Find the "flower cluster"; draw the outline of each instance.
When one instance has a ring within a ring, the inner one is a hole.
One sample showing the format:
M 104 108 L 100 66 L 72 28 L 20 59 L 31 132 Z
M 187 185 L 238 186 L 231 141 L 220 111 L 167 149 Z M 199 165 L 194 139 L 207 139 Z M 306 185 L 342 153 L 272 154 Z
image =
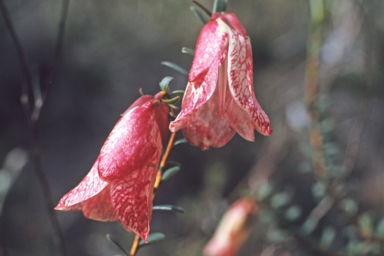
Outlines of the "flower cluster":
M 189 142 L 204 149 L 224 146 L 236 133 L 253 142 L 255 129 L 264 135 L 270 135 L 272 131 L 269 126 L 270 122 L 256 99 L 253 89 L 252 56 L 250 40 L 244 28 L 233 13 L 215 13 L 201 31 L 197 44 L 195 56 L 189 76 L 189 80 L 182 103 L 182 110 L 174 121 L 169 124 L 169 111 L 167 102 L 161 99 L 168 92 L 160 93 L 154 97 L 147 95 L 141 97 L 132 104 L 122 116 L 110 134 L 102 148 L 100 153 L 89 173 L 79 184 L 62 198 L 55 209 L 67 211 L 82 210 L 85 217 L 100 221 L 118 221 L 129 231 L 139 236 L 146 242 L 150 230 L 149 225 L 152 213 L 153 188 L 163 148 L 166 142 L 168 131 L 175 132 L 181 129 Z M 241 219 L 234 222 L 243 221 L 253 208 L 248 201 L 240 201 L 229 210 L 241 214 Z M 229 235 L 227 250 L 235 251 L 240 242 Z M 212 250 L 208 246 L 207 252 Z

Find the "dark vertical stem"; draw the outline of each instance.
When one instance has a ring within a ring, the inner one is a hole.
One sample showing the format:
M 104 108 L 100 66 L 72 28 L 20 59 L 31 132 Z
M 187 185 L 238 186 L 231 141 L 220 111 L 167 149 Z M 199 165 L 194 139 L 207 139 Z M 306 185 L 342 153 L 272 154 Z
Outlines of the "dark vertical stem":
M 40 113 L 41 109 L 50 90 L 53 84 L 53 82 L 59 63 L 62 51 L 65 31 L 65 27 L 68 14 L 69 4 L 69 0 L 63 0 L 62 5 L 60 17 L 59 26 L 56 43 L 54 55 L 49 72 L 48 73 L 48 78 L 47 83 L 44 89 L 45 90 L 42 96 L 42 100 L 41 104 L 35 104 L 31 118 L 34 120 L 38 120 Z
M 319 80 L 318 78 L 319 74 L 319 64 L 321 44 L 322 25 L 324 17 L 324 0 L 310 0 L 310 12 L 311 14 L 310 29 L 307 47 L 307 59 L 305 83 L 305 101 L 310 121 L 310 142 L 312 149 L 312 160 L 317 177 L 323 179 L 327 177 L 327 169 L 324 160 L 322 134 L 319 125 L 319 113 L 317 108 Z
M 7 9 L 3 1 L 4 0 L 0 0 L 0 10 L 2 14 L 7 28 L 17 51 L 18 56 L 20 61 L 20 66 L 22 73 L 22 77 L 23 77 L 21 85 L 22 92 L 21 93 L 21 100 L 24 110 L 27 115 L 28 122 L 30 121 L 29 118 L 31 114 L 31 107 L 29 101 L 29 88 L 32 88 L 32 80 L 31 75 L 28 69 L 27 60 L 19 39 L 16 33 L 15 29 L 11 20 Z
M 53 242 L 59 255 L 64 256 L 66 255 L 63 240 L 58 221 L 55 214 L 52 202 L 50 186 L 43 170 L 39 142 L 38 128 L 36 124 L 38 120 L 40 111 L 44 101 L 39 104 L 35 101 L 33 111 L 31 109 L 31 103 L 30 91 L 33 87 L 32 78 L 28 69 L 27 60 L 25 53 L 15 30 L 7 9 L 3 1 L 4 0 L 0 0 L 0 10 L 4 18 L 5 23 L 13 41 L 18 54 L 22 73 L 22 85 L 21 100 L 28 123 L 30 134 L 30 144 L 33 163 L 35 172 L 42 187 L 45 202 L 49 215 L 52 227 Z M 62 46 L 62 42 L 64 35 L 64 26 L 67 14 L 68 4 L 68 0 L 63 0 L 63 7 L 60 24 L 58 38 L 54 60 L 49 83 L 52 84 L 52 78 L 56 68 L 59 58 Z

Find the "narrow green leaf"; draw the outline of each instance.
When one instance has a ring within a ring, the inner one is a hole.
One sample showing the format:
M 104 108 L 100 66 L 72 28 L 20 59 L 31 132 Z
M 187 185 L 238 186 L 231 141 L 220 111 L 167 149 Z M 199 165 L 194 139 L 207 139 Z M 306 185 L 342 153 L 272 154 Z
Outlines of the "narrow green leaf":
M 286 231 L 280 230 L 282 229 L 275 229 L 277 228 L 268 230 L 267 234 L 267 238 L 270 242 L 279 243 L 285 241 L 286 241 L 289 236 L 288 232 Z
M 358 206 L 356 202 L 352 199 L 348 198 L 344 199 L 340 202 L 340 205 L 345 212 L 351 215 L 354 215 L 358 210 Z
M 163 173 L 170 168 L 175 167 L 173 166 L 177 166 L 181 167 L 181 164 L 173 161 L 167 161 L 161 168 L 161 170 Z
M 172 91 L 170 95 L 173 96 L 176 94 L 184 94 L 184 90 L 174 90 L 176 91 Z
M 276 225 L 278 220 L 275 214 L 272 210 L 269 210 L 261 209 L 258 214 L 258 219 L 262 222 L 272 226 L 274 226 Z
M 158 233 L 153 233 L 149 235 L 147 239 L 148 243 L 145 243 L 142 239 L 139 243 L 139 247 L 141 247 L 145 245 L 159 241 L 165 238 L 165 235 L 163 233 L 157 232 Z
M 282 192 L 274 195 L 271 199 L 271 206 L 276 209 L 280 208 L 288 204 L 289 202 L 289 197 L 286 193 Z
M 267 182 L 263 184 L 258 188 L 257 195 L 258 199 L 261 201 L 267 198 L 272 192 L 273 188 L 271 184 Z
M 358 221 L 359 228 L 362 233 L 362 235 L 367 237 L 371 236 L 373 229 L 373 222 L 372 218 L 368 212 L 365 213 L 359 216 Z
M 185 47 L 182 48 L 182 53 L 190 54 L 190 55 L 194 56 L 195 52 L 195 50 Z
M 190 9 L 195 15 L 204 25 L 208 23 L 208 21 L 201 12 L 200 10 L 192 6 L 191 5 Z
M 171 99 L 165 100 L 161 100 L 168 105 L 176 104 L 180 99 L 180 96 L 176 96 L 178 97 L 175 97 Z
M 161 90 L 168 93 L 169 95 L 169 85 L 170 81 L 174 78 L 172 77 L 168 76 L 164 78 L 163 78 L 161 82 L 160 81 L 160 86 Z
M 332 244 L 334 240 L 336 235 L 336 231 L 334 227 L 329 226 L 329 227 L 324 228 L 320 241 L 320 247 L 324 249 L 325 250 L 329 249 L 329 248 Z
M 380 238 L 384 238 L 384 218 L 382 219 L 381 219 L 377 226 L 376 232 L 377 234 Z
M 180 108 L 174 105 L 170 104 L 170 105 L 167 106 L 169 107 L 176 110 Z
M 153 206 L 153 210 L 162 210 L 175 211 L 181 213 L 185 213 L 185 210 L 182 208 L 178 206 L 170 205 L 156 205 L 158 206 Z
M 312 195 L 316 198 L 323 198 L 321 197 L 325 196 L 326 191 L 326 187 L 324 183 L 319 181 L 320 182 L 317 182 L 312 186 L 311 191 L 312 191 Z
M 180 144 L 187 143 L 188 142 L 186 138 L 181 138 L 183 139 L 180 139 L 174 142 L 173 146 L 175 147 L 176 146 Z
M 227 8 L 227 0 L 215 0 L 213 7 L 213 13 L 221 12 L 225 12 Z
M 291 206 L 285 211 L 284 216 L 287 220 L 292 221 L 293 221 L 299 218 L 302 212 L 301 208 L 299 206 L 295 205 Z
M 301 230 L 302 234 L 306 236 L 312 233 L 316 228 L 318 224 L 318 221 L 312 218 L 307 218 L 307 219 L 303 224 L 301 227 Z
M 169 67 L 173 69 L 186 76 L 188 76 L 188 71 L 176 64 L 171 62 L 166 61 L 162 61 L 164 62 L 161 62 L 161 64 Z
M 117 246 L 124 254 L 128 256 L 130 255 L 123 247 L 118 241 L 115 237 L 110 234 L 106 234 L 106 238 L 111 242 Z
M 161 181 L 163 181 L 167 180 L 173 176 L 179 171 L 180 171 L 180 166 L 175 166 L 173 167 L 172 167 L 168 169 L 163 173 Z

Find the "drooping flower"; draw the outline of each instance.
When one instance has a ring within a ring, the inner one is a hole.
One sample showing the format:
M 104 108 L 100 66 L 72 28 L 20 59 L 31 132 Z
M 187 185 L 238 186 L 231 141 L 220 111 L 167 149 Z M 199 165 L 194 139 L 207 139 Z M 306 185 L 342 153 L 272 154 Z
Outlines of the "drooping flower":
M 251 44 L 247 32 L 234 14 L 222 12 L 213 14 L 209 22 L 205 25 L 200 33 L 197 43 L 194 60 L 189 75 L 189 80 L 182 103 L 182 110 L 176 120 L 170 123 L 170 130 L 174 132 L 182 129 L 187 140 L 192 144 L 208 150 L 209 146 L 217 147 L 222 146 L 228 142 L 237 131 L 246 140 L 254 141 L 254 129 L 264 135 L 270 135 L 273 131 L 269 128 L 270 123 L 269 119 L 258 103 L 254 94 L 253 83 L 253 64 Z
M 250 221 L 257 211 L 257 207 L 254 201 L 247 199 L 239 199 L 228 209 L 222 218 L 217 228 L 213 237 L 204 248 L 203 253 L 204 256 L 231 256 L 236 255 L 237 252 L 246 240 L 250 232 Z
M 168 108 L 165 103 L 149 95 L 145 95 L 136 100 L 125 112 L 115 126 L 104 144 L 96 161 L 87 176 L 73 189 L 61 198 L 55 209 L 65 211 L 82 210 L 85 217 L 100 221 L 119 221 L 125 229 L 139 236 L 146 241 L 149 233 L 149 225 L 152 213 L 153 186 L 155 181 L 158 166 L 161 156 L 162 150 L 167 138 L 169 119 Z

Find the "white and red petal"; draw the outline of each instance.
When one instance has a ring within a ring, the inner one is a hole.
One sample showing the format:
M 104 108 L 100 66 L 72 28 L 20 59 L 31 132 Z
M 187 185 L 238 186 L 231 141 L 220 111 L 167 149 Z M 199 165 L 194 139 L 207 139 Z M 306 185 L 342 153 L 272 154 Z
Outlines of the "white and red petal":
M 134 172 L 142 169 L 147 163 L 150 158 L 158 150 L 160 133 L 159 128 L 155 120 L 155 106 L 152 101 L 148 101 L 144 105 L 133 108 L 128 113 L 124 115 L 111 132 L 100 152 L 98 169 L 100 178 L 108 182 L 115 182 L 124 179 Z M 162 143 L 160 138 L 160 147 L 162 147 Z
M 217 87 L 210 100 L 201 107 L 196 111 L 196 117 L 194 121 L 190 124 L 183 127 L 182 130 L 185 137 L 192 145 L 199 146 L 205 150 L 209 148 L 209 146 L 220 147 L 226 144 L 234 135 L 235 131 L 228 122 L 223 116 L 221 111 L 223 111 L 222 106 L 219 106 L 219 90 Z M 230 99 L 228 95 L 226 99 Z
M 95 220 L 100 221 L 115 221 L 117 220 L 117 216 L 112 205 L 111 197 L 110 192 L 110 185 L 106 186 L 101 192 L 87 200 L 83 203 L 82 208 L 83 213 L 85 217 Z
M 272 132 L 269 127 L 270 122 L 268 117 L 262 109 L 257 100 L 253 92 L 252 63 L 252 52 L 249 38 L 233 30 L 230 34 L 228 57 L 228 78 L 229 88 L 234 100 L 238 107 L 247 113 L 257 131 L 264 135 L 270 135 Z
M 206 24 L 203 28 L 199 36 L 196 48 L 194 60 L 189 75 L 189 82 L 185 91 L 182 104 L 182 109 L 175 121 L 171 122 L 169 128 L 171 132 L 175 132 L 194 121 L 196 117 L 196 111 L 210 99 L 215 90 L 218 77 L 218 68 L 224 61 L 227 55 L 228 41 L 228 34 L 225 27 L 219 26 L 218 21 L 214 20 Z
M 98 173 L 98 165 L 99 159 L 97 159 L 90 171 L 80 183 L 74 188 L 69 192 L 62 197 L 58 204 L 55 208 L 57 210 L 69 211 L 74 210 L 80 210 L 84 202 L 85 201 L 101 192 L 106 186 L 107 188 L 108 183 L 100 179 Z
M 136 107 L 142 106 L 145 103 L 153 99 L 154 97 L 150 95 L 143 95 L 134 102 L 122 115 L 122 116 L 128 113 L 129 113 L 129 111 Z
M 111 193 L 112 203 L 119 220 L 122 225 L 129 231 L 141 237 L 145 242 L 149 234 L 150 229 L 149 224 L 151 219 L 152 211 L 153 188 L 156 177 L 157 170 L 157 166 L 160 160 L 161 152 L 161 146 L 151 158 L 149 163 L 148 163 L 141 169 L 132 174 L 124 180 L 111 184 Z M 160 136 L 158 138 L 161 144 Z

